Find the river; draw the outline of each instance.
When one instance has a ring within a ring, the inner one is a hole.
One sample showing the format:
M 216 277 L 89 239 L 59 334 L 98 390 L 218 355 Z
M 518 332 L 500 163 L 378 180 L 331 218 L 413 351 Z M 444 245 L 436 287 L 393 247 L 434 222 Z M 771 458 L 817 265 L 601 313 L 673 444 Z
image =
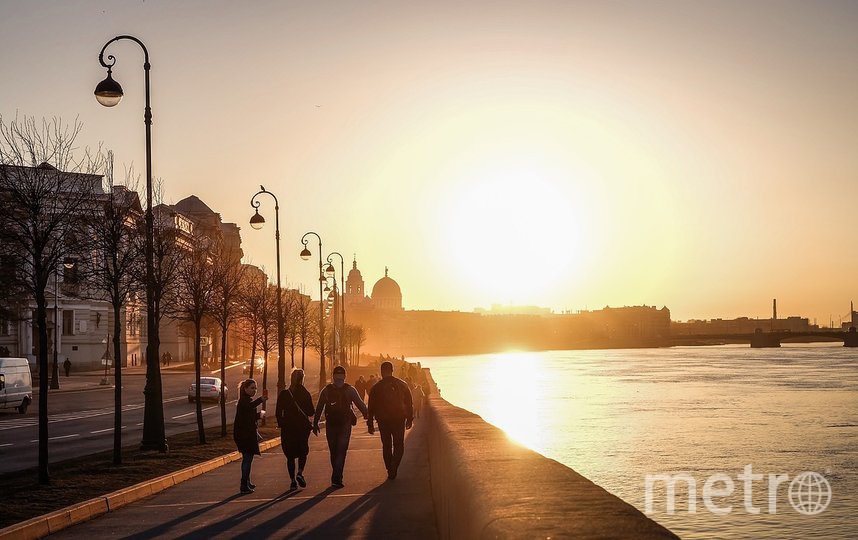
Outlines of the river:
M 512 439 L 579 472 L 644 512 L 650 491 L 650 516 L 684 538 L 708 539 L 735 538 L 855 538 L 858 533 L 858 351 L 835 344 L 787 345 L 778 349 L 752 349 L 746 346 L 687 347 L 655 349 L 525 352 L 465 356 L 408 358 L 430 368 L 445 400 L 478 414 L 503 430 Z M 668 512 L 668 480 L 675 481 L 674 513 Z M 695 497 L 689 497 L 689 485 L 694 485 Z

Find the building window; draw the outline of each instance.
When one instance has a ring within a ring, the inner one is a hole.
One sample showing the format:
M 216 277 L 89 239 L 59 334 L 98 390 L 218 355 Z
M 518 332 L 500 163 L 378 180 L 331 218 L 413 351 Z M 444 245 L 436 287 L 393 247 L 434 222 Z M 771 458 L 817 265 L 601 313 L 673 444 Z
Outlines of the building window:
M 62 334 L 65 336 L 74 335 L 74 310 L 63 310 L 62 315 Z
M 0 317 L 0 336 L 9 336 L 10 334 L 10 322 L 2 317 Z

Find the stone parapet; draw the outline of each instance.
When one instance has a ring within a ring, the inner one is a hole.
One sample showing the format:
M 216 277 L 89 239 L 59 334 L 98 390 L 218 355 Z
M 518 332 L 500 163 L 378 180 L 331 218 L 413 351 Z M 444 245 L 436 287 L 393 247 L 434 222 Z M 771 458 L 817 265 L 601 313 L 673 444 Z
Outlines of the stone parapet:
M 420 420 L 429 423 L 429 455 L 433 498 L 440 537 L 447 539 L 546 538 L 596 538 L 673 539 L 678 537 L 629 504 L 564 465 L 512 442 L 503 431 L 487 423 L 479 416 L 452 405 L 437 395 L 429 398 Z

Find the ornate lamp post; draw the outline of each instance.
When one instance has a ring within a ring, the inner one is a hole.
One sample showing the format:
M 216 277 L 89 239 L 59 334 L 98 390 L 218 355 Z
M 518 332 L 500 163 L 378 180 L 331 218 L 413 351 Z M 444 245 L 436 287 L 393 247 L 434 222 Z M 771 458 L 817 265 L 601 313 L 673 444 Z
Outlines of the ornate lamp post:
M 265 222 L 265 218 L 257 212 L 261 203 L 255 199 L 261 194 L 268 194 L 274 199 L 275 207 L 275 227 L 277 291 L 276 295 L 277 315 L 278 357 L 278 376 L 277 385 L 278 393 L 285 389 L 285 338 L 282 303 L 280 252 L 279 209 L 279 203 L 275 195 L 260 185 L 260 191 L 255 194 L 251 199 L 251 206 L 255 209 L 255 213 L 250 219 L 251 227 L 257 230 L 261 229 Z M 294 358 L 291 365 L 294 369 Z
M 325 298 L 325 318 L 332 317 L 332 329 L 330 347 L 330 356 L 332 367 L 336 362 L 336 358 L 338 347 L 338 318 L 336 306 L 336 301 L 338 289 L 336 275 L 327 275 L 326 271 L 325 286 L 322 292 L 326 293 Z M 329 287 L 328 280 L 331 281 L 332 286 Z
M 326 281 L 323 275 L 322 262 L 322 245 L 320 236 L 316 233 L 311 231 L 303 235 L 301 241 L 304 247 L 299 256 L 306 261 L 311 257 L 311 253 L 308 247 L 309 240 L 307 240 L 307 236 L 312 235 L 316 237 L 318 241 L 319 255 L 319 300 L 320 304 L 319 323 L 320 349 L 320 363 L 319 386 L 320 391 L 327 384 L 326 365 L 325 360 L 324 325 L 324 312 L 323 281 Z
M 143 435 L 141 445 L 141 449 L 157 449 L 162 452 L 166 452 L 168 448 L 166 440 L 163 411 L 162 390 L 159 357 L 159 332 L 158 323 L 155 317 L 153 244 L 154 240 L 154 222 L 152 208 L 151 132 L 152 115 L 150 104 L 150 65 L 148 51 L 145 46 L 138 38 L 128 35 L 120 35 L 108 41 L 99 54 L 99 63 L 107 69 L 107 77 L 97 85 L 94 93 L 99 103 L 106 107 L 113 107 L 119 103 L 124 93 L 119 83 L 112 79 L 112 68 L 116 62 L 114 55 L 108 55 L 105 63 L 104 54 L 109 45 L 118 40 L 129 40 L 139 44 L 144 54 L 144 73 L 145 107 L 144 112 L 146 167 L 147 204 L 145 215 L 145 247 L 144 251 L 146 263 L 145 282 L 147 315 L 146 382 L 144 391 L 145 401 Z
M 334 269 L 332 264 L 331 257 L 335 255 L 339 257 L 341 262 L 340 285 L 339 295 L 340 311 L 340 362 L 345 366 L 346 361 L 344 337 L 345 339 L 345 304 L 343 294 L 345 290 L 345 281 L 346 277 L 344 273 L 344 257 L 338 252 L 332 252 L 327 258 L 328 265 L 325 270 L 326 274 L 331 275 L 335 274 Z

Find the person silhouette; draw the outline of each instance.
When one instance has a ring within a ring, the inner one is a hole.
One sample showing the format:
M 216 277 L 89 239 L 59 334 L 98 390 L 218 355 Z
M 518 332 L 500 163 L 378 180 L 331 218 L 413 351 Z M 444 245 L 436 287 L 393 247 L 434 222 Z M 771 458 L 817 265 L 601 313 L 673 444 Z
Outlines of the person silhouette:
M 326 425 L 326 437 L 328 444 L 332 469 L 331 483 L 334 488 L 343 488 L 343 474 L 352 428 L 356 423 L 357 419 L 352 409 L 352 405 L 356 406 L 366 419 L 367 413 L 367 407 L 356 391 L 354 387 L 345 383 L 346 371 L 343 366 L 337 366 L 333 369 L 332 376 L 333 382 L 325 387 L 320 394 L 314 417 L 313 430 L 318 436 L 319 430 L 319 421 L 324 410 Z
M 309 452 L 308 438 L 313 427 L 308 417 L 314 416 L 314 408 L 311 395 L 303 385 L 304 371 L 296 367 L 291 373 L 290 386 L 279 393 L 276 406 L 276 419 L 281 431 L 281 446 L 287 461 L 287 467 L 291 482 L 289 490 L 296 490 L 299 484 L 302 488 L 307 486 L 303 474 Z
M 411 390 L 404 381 L 392 375 L 394 370 L 391 362 L 386 361 L 381 364 L 380 369 L 382 377 L 370 390 L 367 422 L 369 433 L 374 433 L 373 419 L 377 419 L 380 434 L 382 441 L 382 455 L 390 480 L 395 479 L 404 453 L 404 436 L 405 430 L 410 429 L 413 423 L 413 407 Z

